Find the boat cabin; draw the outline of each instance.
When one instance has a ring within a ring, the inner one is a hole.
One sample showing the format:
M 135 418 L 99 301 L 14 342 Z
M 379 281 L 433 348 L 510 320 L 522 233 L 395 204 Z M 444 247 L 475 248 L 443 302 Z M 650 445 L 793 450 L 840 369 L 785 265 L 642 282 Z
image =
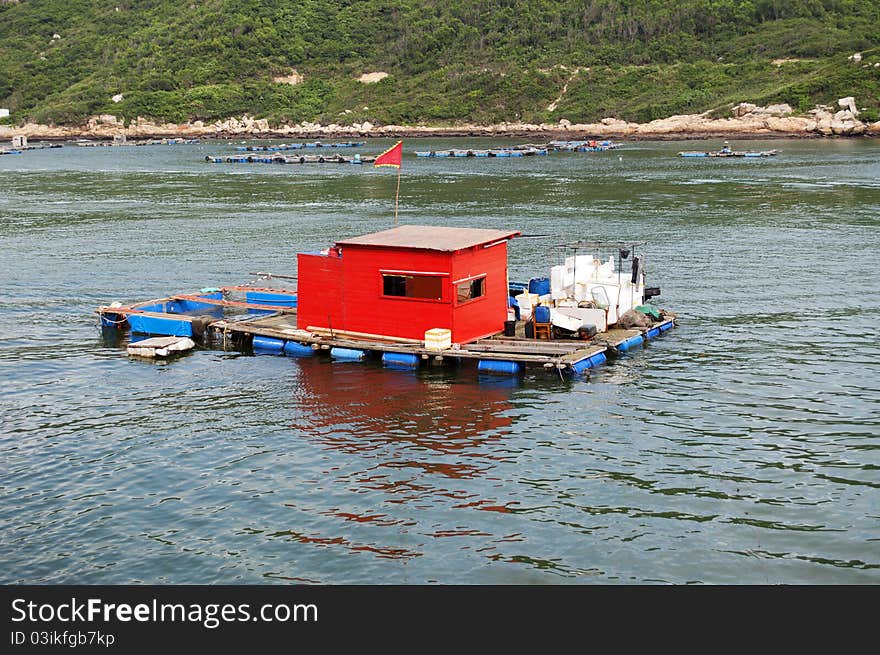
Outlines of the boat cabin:
M 452 343 L 465 343 L 500 332 L 508 316 L 507 244 L 519 231 L 406 225 L 337 242 L 324 252 L 298 253 L 298 328 L 304 329 L 320 328 L 369 335 L 423 340 L 428 329 L 449 329 Z

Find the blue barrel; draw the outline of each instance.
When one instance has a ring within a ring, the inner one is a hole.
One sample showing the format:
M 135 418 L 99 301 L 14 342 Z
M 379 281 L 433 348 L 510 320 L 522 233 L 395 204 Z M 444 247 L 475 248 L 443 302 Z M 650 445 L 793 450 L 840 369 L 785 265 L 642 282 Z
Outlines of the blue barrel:
M 592 365 L 589 358 L 586 358 L 577 362 L 572 365 L 572 369 L 576 374 L 580 374 L 592 367 Z
M 383 365 L 393 368 L 403 368 L 410 369 L 419 367 L 420 360 L 419 356 L 414 354 L 404 353 L 385 352 L 382 356 Z
M 659 325 L 659 328 L 662 333 L 663 332 L 673 327 L 673 323 L 672 321 Z
M 504 375 L 517 375 L 521 373 L 522 369 L 522 364 L 518 362 L 497 360 L 480 360 L 478 363 L 478 371 L 484 373 Z
M 268 354 L 281 354 L 284 344 L 284 340 L 257 335 L 255 335 L 253 339 L 253 349 L 255 353 Z
M 654 338 L 660 334 L 660 329 L 658 328 L 652 328 L 647 331 L 646 335 L 645 335 L 647 339 L 651 339 Z
M 644 340 L 642 335 L 636 335 L 626 340 L 617 346 L 620 351 L 627 351 L 636 346 L 642 344 Z
M 366 357 L 366 353 L 364 350 L 333 347 L 330 352 L 332 358 L 341 360 L 352 361 L 356 361 L 364 359 Z
M 572 366 L 573 371 L 578 374 L 582 373 L 588 369 L 598 366 L 606 362 L 607 358 L 604 352 L 599 352 L 575 363 Z
M 551 286 L 549 278 L 543 277 L 539 278 L 532 278 L 529 282 L 529 293 L 532 293 L 540 295 L 545 295 L 550 293 Z
M 536 323 L 550 323 L 550 308 L 546 306 L 542 305 L 537 305 L 534 310 L 534 317 Z
M 310 355 L 314 352 L 310 346 L 298 343 L 294 341 L 287 341 L 283 347 L 283 353 L 288 356 L 305 356 Z

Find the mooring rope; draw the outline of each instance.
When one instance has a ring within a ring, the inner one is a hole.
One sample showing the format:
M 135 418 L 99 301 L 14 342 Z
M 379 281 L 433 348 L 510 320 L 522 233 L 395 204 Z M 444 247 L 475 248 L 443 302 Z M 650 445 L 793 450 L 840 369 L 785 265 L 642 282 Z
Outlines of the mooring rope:
M 109 323 L 116 325 L 121 325 L 127 321 L 127 316 L 123 315 L 123 318 L 120 320 L 114 320 L 107 317 L 106 315 L 102 314 L 99 319 L 99 324 L 103 325 L 103 321 Z

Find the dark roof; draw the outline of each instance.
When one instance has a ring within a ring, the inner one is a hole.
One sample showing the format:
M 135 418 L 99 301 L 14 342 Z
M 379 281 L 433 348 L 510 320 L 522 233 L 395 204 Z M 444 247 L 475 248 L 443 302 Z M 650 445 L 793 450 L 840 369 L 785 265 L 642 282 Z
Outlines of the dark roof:
M 405 225 L 399 227 L 336 242 L 340 246 L 354 245 L 433 250 L 447 252 L 451 252 L 509 239 L 519 235 L 520 231 L 428 226 Z

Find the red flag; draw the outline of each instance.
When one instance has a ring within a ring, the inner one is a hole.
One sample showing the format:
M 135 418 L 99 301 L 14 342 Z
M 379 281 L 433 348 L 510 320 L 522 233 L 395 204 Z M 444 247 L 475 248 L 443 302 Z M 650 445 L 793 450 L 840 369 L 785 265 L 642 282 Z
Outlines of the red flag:
M 399 169 L 401 167 L 402 155 L 402 141 L 398 141 L 396 144 L 375 158 L 374 167 L 387 166 L 394 167 Z

